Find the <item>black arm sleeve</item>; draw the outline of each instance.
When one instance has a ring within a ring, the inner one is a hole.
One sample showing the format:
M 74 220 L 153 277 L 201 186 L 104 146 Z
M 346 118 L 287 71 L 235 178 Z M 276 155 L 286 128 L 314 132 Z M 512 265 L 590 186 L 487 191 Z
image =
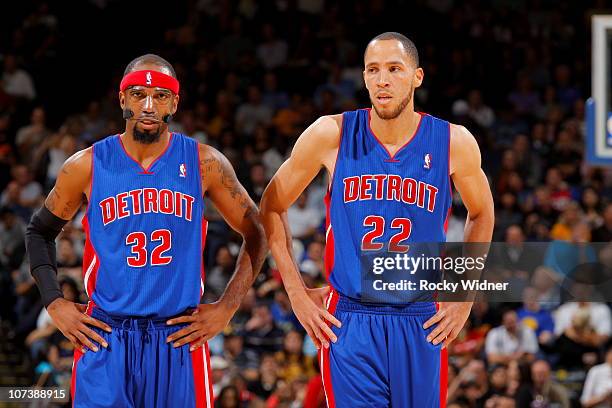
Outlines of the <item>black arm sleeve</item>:
M 57 279 L 56 248 L 55 240 L 57 236 L 62 230 L 67 221 L 56 216 L 52 213 L 43 205 L 32 217 L 26 231 L 26 247 L 29 260 L 31 273 L 35 280 L 40 291 L 43 302 L 46 308 L 52 301 L 63 296 L 62 292 Z

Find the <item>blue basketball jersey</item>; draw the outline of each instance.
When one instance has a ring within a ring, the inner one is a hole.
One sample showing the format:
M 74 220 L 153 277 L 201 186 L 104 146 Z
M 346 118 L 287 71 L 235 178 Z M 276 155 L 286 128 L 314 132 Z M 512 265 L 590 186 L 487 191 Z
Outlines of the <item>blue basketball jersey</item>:
M 127 154 L 119 135 L 109 136 L 93 145 L 92 183 L 88 207 L 83 222 L 86 238 L 83 262 L 84 283 L 88 295 L 95 305 L 111 315 L 142 317 L 166 317 L 178 314 L 199 304 L 203 288 L 204 273 L 202 255 L 207 225 L 203 215 L 203 198 L 197 141 L 180 134 L 172 133 L 167 148 L 146 170 Z
M 376 253 L 393 254 L 407 253 L 411 243 L 437 243 L 446 241 L 447 219 L 450 211 L 452 194 L 449 172 L 450 123 L 423 113 L 413 137 L 392 156 L 372 131 L 370 124 L 370 109 L 344 112 L 339 149 L 329 193 L 326 198 L 327 210 L 326 253 L 325 260 L 328 279 L 333 288 L 344 296 L 358 300 L 363 299 L 362 276 L 364 255 Z

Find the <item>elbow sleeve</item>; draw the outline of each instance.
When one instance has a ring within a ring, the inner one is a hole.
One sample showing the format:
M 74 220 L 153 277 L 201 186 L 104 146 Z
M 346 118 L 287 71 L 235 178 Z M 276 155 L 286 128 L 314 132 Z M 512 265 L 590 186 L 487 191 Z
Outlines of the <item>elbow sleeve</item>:
M 61 231 L 67 221 L 56 216 L 43 205 L 32 217 L 26 229 L 26 246 L 30 267 L 31 273 L 35 280 L 40 291 L 43 302 L 46 308 L 51 302 L 60 297 L 63 297 L 62 292 L 57 279 L 56 248 L 55 240 Z

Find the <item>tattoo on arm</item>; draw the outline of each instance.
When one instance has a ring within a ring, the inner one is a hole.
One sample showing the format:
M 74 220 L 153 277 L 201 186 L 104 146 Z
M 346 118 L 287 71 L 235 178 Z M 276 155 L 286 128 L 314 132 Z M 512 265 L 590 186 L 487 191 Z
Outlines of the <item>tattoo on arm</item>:
M 244 217 L 250 217 L 253 213 L 255 209 L 250 198 L 243 190 L 236 176 L 228 163 L 224 163 L 213 156 L 204 158 L 200 162 L 201 173 L 204 175 L 218 174 L 221 180 L 221 184 L 230 194 L 232 198 L 237 201 L 240 208 L 245 209 Z
M 71 219 L 74 214 L 79 208 L 83 201 L 82 197 L 74 198 L 73 199 L 72 194 L 67 194 L 64 188 L 66 186 L 60 180 L 60 183 L 55 185 L 49 194 L 44 204 L 48 210 L 52 212 L 59 217 L 63 219 Z M 61 177 L 66 178 L 72 177 L 67 165 L 63 165 L 61 171 Z M 81 192 L 82 196 L 86 195 Z
M 45 202 L 47 209 L 55 214 L 59 217 L 65 219 L 70 219 L 72 216 L 76 206 L 80 205 L 82 203 L 80 202 L 70 200 L 61 205 L 61 196 L 57 185 L 51 192 Z
M 60 199 L 59 195 L 57 191 L 57 187 L 55 187 L 50 193 L 46 200 L 45 204 L 49 211 L 53 212 L 55 211 L 57 206 L 55 201 Z
M 245 294 L 252 285 L 262 266 L 267 252 L 265 242 L 265 237 L 258 218 L 258 209 L 240 184 L 230 164 L 225 158 L 217 156 L 214 151 L 207 154 L 203 154 L 200 163 L 202 177 L 213 177 L 220 181 L 221 187 L 229 193 L 235 204 L 244 210 L 243 218 L 249 220 L 252 225 L 244 239 L 236 264 L 236 268 L 221 298 L 233 309 L 237 309 Z

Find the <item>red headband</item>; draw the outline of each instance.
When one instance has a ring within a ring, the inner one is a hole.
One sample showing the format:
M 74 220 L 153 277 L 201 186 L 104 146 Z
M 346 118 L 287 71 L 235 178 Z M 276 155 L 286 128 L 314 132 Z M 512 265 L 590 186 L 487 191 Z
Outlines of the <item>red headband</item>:
M 138 71 L 134 71 L 126 75 L 122 80 L 120 84 L 120 90 L 123 91 L 130 86 L 138 85 L 148 87 L 157 87 L 169 89 L 175 94 L 179 94 L 179 83 L 177 79 L 163 73 L 156 71 L 140 70 Z

